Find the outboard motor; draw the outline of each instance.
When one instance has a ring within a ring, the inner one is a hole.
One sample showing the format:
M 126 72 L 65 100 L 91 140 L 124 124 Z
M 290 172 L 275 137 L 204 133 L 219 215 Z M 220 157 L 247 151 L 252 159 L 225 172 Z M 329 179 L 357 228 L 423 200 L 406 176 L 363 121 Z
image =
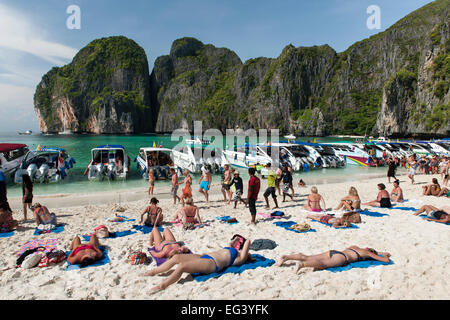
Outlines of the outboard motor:
M 38 168 L 36 164 L 34 163 L 30 164 L 27 168 L 27 173 L 30 177 L 32 181 L 35 177 L 38 171 Z
M 43 182 L 47 179 L 49 172 L 50 168 L 48 164 L 46 163 L 45 163 L 41 165 L 37 174 L 37 178 L 41 181 L 39 182 Z

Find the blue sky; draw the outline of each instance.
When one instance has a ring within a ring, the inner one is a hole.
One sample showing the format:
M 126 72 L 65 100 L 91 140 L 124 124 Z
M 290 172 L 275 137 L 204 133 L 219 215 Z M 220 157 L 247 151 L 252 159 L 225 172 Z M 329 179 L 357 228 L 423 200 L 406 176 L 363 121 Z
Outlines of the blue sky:
M 226 47 L 236 52 L 244 63 L 247 59 L 263 56 L 276 58 L 286 45 L 305 46 L 328 44 L 340 53 L 354 43 L 386 29 L 404 16 L 430 2 L 429 0 L 318 0 L 314 1 L 300 0 L 168 0 L 164 1 L 144 0 L 119 1 L 115 0 L 0 0 L 0 132 L 31 129 L 38 132 L 38 126 L 33 107 L 33 93 L 42 76 L 54 66 L 59 66 L 69 63 L 77 51 L 96 38 L 115 35 L 124 35 L 134 40 L 146 50 L 151 71 L 155 58 L 169 53 L 172 42 L 179 37 L 190 36 L 219 47 Z M 66 10 L 69 5 L 78 5 L 81 10 L 81 30 L 69 30 L 66 26 L 67 15 Z M 369 5 L 378 5 L 381 10 L 381 30 L 369 30 L 365 24 L 369 16 L 366 11 Z

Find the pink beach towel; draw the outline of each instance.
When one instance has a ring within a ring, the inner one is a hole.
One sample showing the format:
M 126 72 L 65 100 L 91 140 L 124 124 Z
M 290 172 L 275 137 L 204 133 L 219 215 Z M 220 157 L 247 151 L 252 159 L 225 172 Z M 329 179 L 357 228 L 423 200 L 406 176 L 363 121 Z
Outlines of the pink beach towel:
M 271 214 L 263 213 L 258 213 L 256 214 L 266 219 L 279 219 L 282 217 L 280 216 L 272 216 Z
M 19 256 L 24 252 L 29 249 L 33 249 L 39 247 L 44 247 L 44 250 L 41 249 L 37 251 L 41 251 L 46 253 L 56 249 L 58 242 L 59 239 L 43 239 L 39 240 L 35 240 L 27 241 L 21 248 L 17 254 L 17 256 Z

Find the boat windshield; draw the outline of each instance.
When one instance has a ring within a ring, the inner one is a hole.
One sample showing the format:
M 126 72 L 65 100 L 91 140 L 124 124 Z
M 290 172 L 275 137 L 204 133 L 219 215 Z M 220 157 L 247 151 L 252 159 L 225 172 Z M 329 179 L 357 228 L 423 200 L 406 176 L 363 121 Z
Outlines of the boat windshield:
M 146 157 L 148 165 L 149 166 L 173 166 L 173 162 L 169 154 L 165 151 L 158 151 L 154 150 L 156 151 L 147 151 L 146 153 Z

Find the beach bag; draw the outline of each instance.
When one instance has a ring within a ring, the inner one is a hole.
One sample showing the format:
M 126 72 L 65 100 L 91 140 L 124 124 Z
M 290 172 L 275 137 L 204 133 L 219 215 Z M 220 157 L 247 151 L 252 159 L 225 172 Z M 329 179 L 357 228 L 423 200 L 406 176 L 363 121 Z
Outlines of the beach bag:
M 193 223 L 184 223 L 183 225 L 183 229 L 186 230 L 194 230 L 195 228 L 195 224 Z
M 302 223 L 293 225 L 288 229 L 290 229 L 295 230 L 300 232 L 304 232 L 310 230 L 311 228 L 309 224 L 305 222 Z
M 46 255 L 50 264 L 56 264 L 66 259 L 66 255 L 64 251 L 60 250 L 56 250 L 50 252 Z
M 133 251 L 128 257 L 128 261 L 131 265 L 135 265 L 146 264 L 149 262 L 149 259 L 145 253 L 140 251 Z
M 43 255 L 40 260 L 38 264 L 38 267 L 42 268 L 43 267 L 48 267 L 50 263 L 49 264 L 49 260 L 47 256 L 48 255 Z
M 94 230 L 95 235 L 99 238 L 108 238 L 109 236 L 109 232 L 107 227 L 103 225 L 97 226 Z
M 43 247 L 36 247 L 38 248 L 29 249 L 23 252 L 17 260 L 16 259 L 16 264 L 18 267 L 21 266 L 21 265 L 26 258 L 28 256 L 36 252 L 40 249 L 46 249 Z
M 40 252 L 36 253 L 34 253 L 27 256 L 23 261 L 21 265 L 21 268 L 28 269 L 32 268 L 36 266 L 37 266 L 41 259 L 43 254 Z

